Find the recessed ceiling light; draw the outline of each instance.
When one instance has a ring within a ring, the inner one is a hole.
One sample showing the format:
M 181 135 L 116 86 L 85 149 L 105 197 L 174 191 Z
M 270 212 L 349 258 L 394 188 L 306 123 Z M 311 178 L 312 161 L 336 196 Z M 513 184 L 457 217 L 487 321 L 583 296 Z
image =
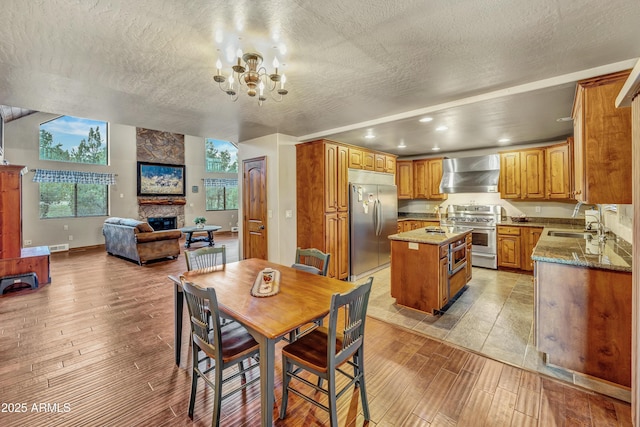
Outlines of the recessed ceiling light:
M 434 130 L 439 131 L 444 131 L 448 130 L 448 127 L 443 125 L 441 126 L 439 126 Z
M 437 147 L 432 147 L 432 151 L 439 151 L 440 149 L 440 147 L 435 146 Z
M 557 118 L 556 121 L 559 122 L 566 122 L 574 120 L 571 118 L 573 117 L 560 117 L 562 118 Z
M 509 138 L 502 138 L 497 141 L 500 143 L 507 143 L 511 141 Z
M 375 138 L 375 135 L 371 134 L 368 134 L 363 137 L 367 139 L 371 139 Z
M 406 146 L 403 138 L 402 140 L 400 140 L 398 147 L 399 148 L 406 148 Z
M 433 120 L 433 118 L 431 117 L 424 117 L 419 120 L 419 121 L 423 123 L 429 122 Z

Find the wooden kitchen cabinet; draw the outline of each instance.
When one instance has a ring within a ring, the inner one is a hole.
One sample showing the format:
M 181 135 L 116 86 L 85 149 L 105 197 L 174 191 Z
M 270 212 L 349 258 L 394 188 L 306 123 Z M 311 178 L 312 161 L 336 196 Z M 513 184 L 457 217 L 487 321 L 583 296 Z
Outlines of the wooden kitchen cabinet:
M 375 170 L 375 154 L 372 152 L 365 150 L 363 152 L 363 168 L 364 170 L 373 171 Z
M 328 214 L 325 217 L 325 252 L 329 252 L 331 256 L 329 261 L 328 276 L 343 279 L 348 277 L 349 271 L 349 225 L 347 212 L 338 212 L 340 213 Z
M 363 151 L 360 149 L 349 147 L 349 158 L 348 167 L 354 169 L 362 169 L 364 161 L 363 160 Z
M 449 299 L 448 280 L 448 258 L 445 254 L 445 256 L 439 260 L 439 269 L 438 292 L 438 296 L 439 306 L 443 307 L 447 304 Z
M 520 227 L 498 226 L 497 229 L 497 246 L 498 266 L 501 267 L 520 269 L 521 267 L 521 231 Z
M 472 278 L 472 236 L 470 233 L 466 238 L 466 244 L 467 246 L 466 251 L 467 261 L 466 274 L 467 282 L 471 280 Z
M 374 153 L 374 170 L 377 172 L 384 172 L 385 170 L 386 162 L 386 158 L 384 154 Z
M 544 149 L 530 149 L 528 150 L 501 152 L 500 186 L 501 198 L 506 199 L 541 199 L 545 198 L 545 172 L 544 167 L 545 153 Z
M 553 200 L 568 200 L 572 198 L 572 173 L 573 139 L 571 136 L 566 143 L 550 146 L 545 148 L 545 175 L 546 199 Z
M 533 261 L 531 257 L 533 253 L 534 249 L 538 242 L 541 236 L 543 229 L 542 227 L 522 227 L 521 234 L 521 245 L 522 249 L 521 260 L 521 269 L 525 271 L 533 271 Z
M 536 347 L 541 352 L 545 353 L 548 364 L 588 375 L 627 387 L 631 387 L 632 353 L 632 273 L 598 269 L 555 263 L 536 261 L 534 283 L 535 307 L 534 318 Z
M 369 157 L 372 171 L 374 164 L 374 153 L 367 150 L 328 140 L 319 140 L 296 145 L 296 183 L 297 213 L 297 246 L 304 248 L 316 248 L 331 255 L 330 261 L 329 276 L 345 280 L 349 273 L 349 266 L 348 177 L 348 171 L 350 167 L 366 169 Z
M 396 172 L 396 160 L 395 156 L 385 155 L 385 164 L 383 172 L 388 173 L 395 174 Z
M 434 159 L 422 159 L 413 161 L 413 189 L 414 191 L 413 198 L 417 199 L 444 200 L 447 198 L 447 194 L 440 193 L 439 186 L 442 179 L 442 158 Z
M 575 199 L 589 204 L 632 204 L 632 156 L 631 133 L 631 107 L 615 108 L 615 100 L 630 72 L 625 71 L 578 81 L 572 117 L 574 125 L 574 183 Z
M 339 234 L 340 228 L 338 224 L 338 218 L 346 219 L 348 212 L 348 175 L 349 147 L 332 141 L 322 140 L 296 145 L 297 213 L 297 246 L 304 248 L 309 248 L 313 247 L 331 254 L 331 261 L 334 266 L 331 270 L 331 276 L 343 279 L 348 276 L 348 266 L 339 265 L 340 260 L 348 259 L 348 253 L 339 251 L 339 245 L 345 245 L 348 249 L 349 239 L 348 232 Z
M 396 180 L 398 199 L 413 199 L 413 161 L 396 161 Z

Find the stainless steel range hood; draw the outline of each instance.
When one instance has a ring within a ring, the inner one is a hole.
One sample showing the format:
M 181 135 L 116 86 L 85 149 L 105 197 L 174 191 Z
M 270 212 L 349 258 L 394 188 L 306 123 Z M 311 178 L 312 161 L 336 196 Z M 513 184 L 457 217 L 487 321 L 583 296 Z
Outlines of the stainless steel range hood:
M 500 169 L 500 158 L 498 154 L 491 155 L 459 158 L 443 159 L 443 175 L 440 187 L 440 192 L 445 193 L 463 193 L 486 192 L 497 192 Z

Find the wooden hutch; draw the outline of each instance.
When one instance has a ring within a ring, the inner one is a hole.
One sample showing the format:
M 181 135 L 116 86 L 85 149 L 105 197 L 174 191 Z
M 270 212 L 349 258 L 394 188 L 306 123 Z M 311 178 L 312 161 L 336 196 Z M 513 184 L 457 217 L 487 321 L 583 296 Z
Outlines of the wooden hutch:
M 37 275 L 39 284 L 45 284 L 50 282 L 50 253 L 48 246 L 22 248 L 21 201 L 21 172 L 26 167 L 17 165 L 0 165 L 0 278 L 33 273 Z

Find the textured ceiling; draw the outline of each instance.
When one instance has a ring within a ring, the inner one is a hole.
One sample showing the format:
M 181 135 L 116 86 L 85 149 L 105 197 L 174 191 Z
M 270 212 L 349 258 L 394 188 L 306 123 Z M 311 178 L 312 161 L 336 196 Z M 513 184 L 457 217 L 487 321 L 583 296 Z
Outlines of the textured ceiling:
M 0 18 L 0 104 L 34 110 L 78 116 L 155 129 L 238 142 L 276 132 L 292 135 L 304 140 L 325 137 L 402 154 L 430 153 L 434 145 L 448 152 L 495 146 L 498 138 L 510 138 L 512 144 L 562 139 L 571 133 L 571 122 L 558 123 L 554 119 L 570 115 L 575 80 L 633 66 L 640 53 L 640 3 L 636 0 L 525 0 L 283 1 L 251 1 L 75 0 L 42 1 L 3 0 Z M 231 102 L 212 82 L 216 59 L 238 48 L 261 52 L 269 66 L 276 53 L 286 74 L 289 93 L 282 103 L 267 102 L 261 107 L 242 92 L 237 102 Z M 417 123 L 415 119 L 429 113 L 435 120 L 429 124 Z M 450 128 L 443 134 L 433 130 L 443 122 Z M 362 138 L 369 128 L 377 137 L 371 141 Z M 408 148 L 396 149 L 402 139 Z

